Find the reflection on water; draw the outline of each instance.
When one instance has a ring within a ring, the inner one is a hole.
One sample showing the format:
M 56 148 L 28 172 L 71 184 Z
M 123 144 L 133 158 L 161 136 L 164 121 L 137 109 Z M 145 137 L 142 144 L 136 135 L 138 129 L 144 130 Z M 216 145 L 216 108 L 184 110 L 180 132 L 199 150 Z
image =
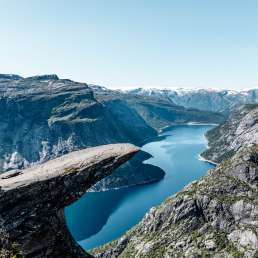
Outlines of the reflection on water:
M 104 192 L 88 193 L 75 203 L 65 209 L 66 218 L 68 226 L 73 236 L 79 243 L 84 248 L 88 250 L 117 238 L 141 220 L 144 215 L 150 208 L 159 204 L 170 195 L 180 190 L 187 184 L 203 175 L 209 169 L 213 167 L 211 164 L 198 160 L 198 154 L 202 152 L 206 146 L 206 142 L 203 134 L 212 127 L 208 125 L 190 125 L 186 126 L 176 126 L 162 134 L 159 138 L 152 141 L 143 146 L 142 149 L 154 156 L 144 163 L 152 164 L 160 167 L 166 172 L 166 176 L 160 181 L 152 184 L 114 190 Z

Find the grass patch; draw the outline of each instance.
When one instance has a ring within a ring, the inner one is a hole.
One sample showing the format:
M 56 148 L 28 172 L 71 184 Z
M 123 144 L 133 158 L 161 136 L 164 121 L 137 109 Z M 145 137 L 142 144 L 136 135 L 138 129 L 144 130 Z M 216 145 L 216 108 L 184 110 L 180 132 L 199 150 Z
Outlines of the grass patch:
M 64 169 L 65 174 L 69 174 L 79 172 L 79 168 L 73 167 L 68 167 Z

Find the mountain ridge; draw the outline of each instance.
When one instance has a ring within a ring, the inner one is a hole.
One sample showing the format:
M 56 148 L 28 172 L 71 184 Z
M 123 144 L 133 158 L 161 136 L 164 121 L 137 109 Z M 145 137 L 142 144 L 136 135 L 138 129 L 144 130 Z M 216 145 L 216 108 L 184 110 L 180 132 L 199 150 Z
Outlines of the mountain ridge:
M 127 92 L 137 95 L 146 96 L 155 96 L 159 98 L 167 99 L 171 101 L 175 104 L 184 106 L 187 108 L 197 108 L 201 110 L 206 110 L 225 113 L 223 114 L 227 115 L 233 109 L 238 105 L 258 102 L 258 89 L 256 88 L 248 89 L 244 90 L 216 89 L 207 89 L 203 88 L 191 89 L 186 89 L 182 88 L 176 89 L 153 89 L 137 88 L 139 89 L 129 90 Z

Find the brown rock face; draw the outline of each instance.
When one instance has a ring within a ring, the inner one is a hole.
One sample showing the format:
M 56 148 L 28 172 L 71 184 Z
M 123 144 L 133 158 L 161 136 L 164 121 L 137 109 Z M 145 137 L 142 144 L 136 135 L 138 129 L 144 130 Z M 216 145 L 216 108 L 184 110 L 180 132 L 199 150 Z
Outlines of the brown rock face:
M 13 173 L 5 173 L 0 176 L 0 227 L 1 225 L 0 238 L 3 231 L 9 239 L 9 242 L 16 245 L 24 257 L 89 257 L 91 256 L 83 251 L 72 238 L 66 226 L 63 211 L 64 207 L 70 204 L 81 197 L 88 189 L 98 181 L 108 175 L 116 168 L 123 163 L 131 158 L 139 149 L 132 144 L 111 144 L 87 149 L 70 153 L 61 157 L 31 168 Z

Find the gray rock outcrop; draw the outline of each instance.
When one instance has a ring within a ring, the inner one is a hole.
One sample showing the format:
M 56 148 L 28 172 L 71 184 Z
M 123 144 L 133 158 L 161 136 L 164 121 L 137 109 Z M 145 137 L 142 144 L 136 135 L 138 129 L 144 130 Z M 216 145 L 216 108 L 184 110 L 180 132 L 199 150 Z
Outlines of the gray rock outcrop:
M 39 258 L 44 257 L 55 258 L 65 257 L 67 258 L 90 257 L 72 238 L 66 226 L 63 211 L 64 207 L 75 201 L 79 198 L 93 185 L 104 177 L 110 174 L 117 167 L 131 158 L 139 149 L 133 145 L 129 144 L 113 144 L 77 151 L 71 153 L 37 166 L 22 170 L 8 172 L 1 174 L 0 183 L 0 257 L 8 258 L 11 257 L 35 257 Z

